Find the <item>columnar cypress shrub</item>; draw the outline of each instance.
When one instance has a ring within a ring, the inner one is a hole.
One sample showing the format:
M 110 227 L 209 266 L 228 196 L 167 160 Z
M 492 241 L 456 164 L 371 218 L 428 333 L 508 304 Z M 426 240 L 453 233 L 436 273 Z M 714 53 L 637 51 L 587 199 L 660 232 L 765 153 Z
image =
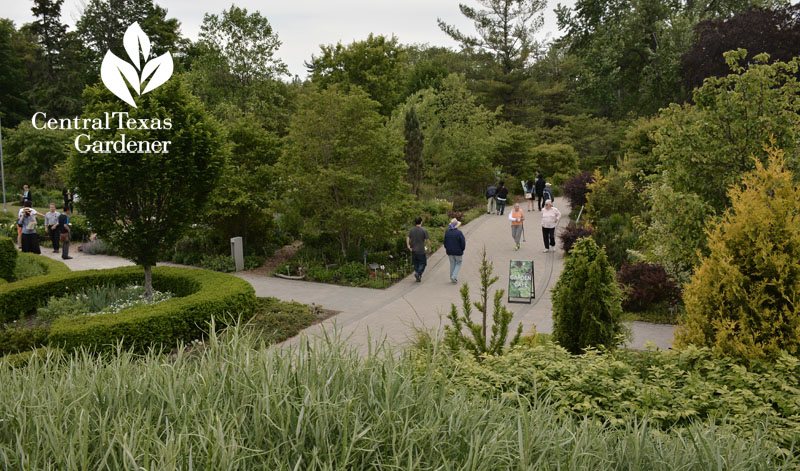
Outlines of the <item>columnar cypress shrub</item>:
M 604 250 L 590 238 L 582 238 L 577 241 L 565 263 L 564 269 L 553 291 L 553 337 L 562 347 L 575 354 L 581 353 L 585 348 L 598 346 L 613 347 L 623 330 L 619 320 L 622 310 L 621 304 L 622 294 L 616 281 L 614 271 L 609 263 Z
M 0 278 L 9 281 L 13 281 L 16 265 L 17 251 L 11 238 L 7 237 L 0 237 Z
M 800 353 L 800 213 L 800 187 L 795 184 L 780 150 L 770 148 L 767 166 L 757 161 L 755 170 L 743 176 L 742 186 L 732 187 L 728 194 L 732 204 L 723 217 L 709 232 L 709 255 L 702 260 L 685 291 L 686 316 L 676 339 L 676 346 L 683 347 L 689 344 L 711 347 L 717 352 L 744 358 L 776 358 L 782 349 L 795 356 Z

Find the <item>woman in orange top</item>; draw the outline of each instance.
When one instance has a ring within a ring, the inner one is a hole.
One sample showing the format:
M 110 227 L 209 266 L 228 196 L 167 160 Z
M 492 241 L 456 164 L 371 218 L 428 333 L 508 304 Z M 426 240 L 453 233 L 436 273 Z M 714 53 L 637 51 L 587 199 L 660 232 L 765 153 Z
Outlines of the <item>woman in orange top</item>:
M 524 214 L 520 207 L 519 203 L 515 203 L 513 209 L 509 214 L 509 219 L 511 222 L 512 236 L 515 242 L 515 250 L 518 250 L 520 246 L 520 239 L 522 235 L 523 230 Z

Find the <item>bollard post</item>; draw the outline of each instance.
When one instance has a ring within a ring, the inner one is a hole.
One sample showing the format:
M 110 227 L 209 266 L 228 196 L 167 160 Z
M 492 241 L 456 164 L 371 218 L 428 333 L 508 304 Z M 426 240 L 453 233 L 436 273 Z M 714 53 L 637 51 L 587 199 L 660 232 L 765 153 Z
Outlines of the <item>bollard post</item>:
M 243 241 L 242 237 L 235 237 L 230 239 L 231 243 L 231 254 L 233 258 L 236 271 L 241 271 L 244 269 L 243 250 Z

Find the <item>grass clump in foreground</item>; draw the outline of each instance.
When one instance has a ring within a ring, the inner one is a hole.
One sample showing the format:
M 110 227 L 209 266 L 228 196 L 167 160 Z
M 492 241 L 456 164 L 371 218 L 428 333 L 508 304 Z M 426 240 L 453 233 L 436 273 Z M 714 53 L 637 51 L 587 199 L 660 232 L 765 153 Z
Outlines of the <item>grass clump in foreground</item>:
M 796 469 L 797 459 L 781 453 L 760 427 L 745 439 L 728 424 L 701 420 L 668 432 L 652 426 L 650 420 L 630 417 L 620 423 L 578 418 L 560 411 L 547 400 L 515 394 L 480 394 L 451 380 L 452 373 L 441 374 L 445 354 L 435 346 L 429 354 L 400 354 L 380 348 L 363 358 L 336 338 L 290 348 L 254 349 L 259 339 L 236 328 L 210 336 L 207 348 L 189 355 L 181 350 L 173 357 L 151 353 L 141 356 L 119 351 L 100 358 L 80 353 L 36 352 L 25 368 L 13 368 L 0 359 L 0 462 L 5 469 L 117 469 L 336 470 L 405 469 L 409 470 L 452 469 L 488 470 L 525 469 L 639 469 L 656 470 L 699 469 L 737 470 Z

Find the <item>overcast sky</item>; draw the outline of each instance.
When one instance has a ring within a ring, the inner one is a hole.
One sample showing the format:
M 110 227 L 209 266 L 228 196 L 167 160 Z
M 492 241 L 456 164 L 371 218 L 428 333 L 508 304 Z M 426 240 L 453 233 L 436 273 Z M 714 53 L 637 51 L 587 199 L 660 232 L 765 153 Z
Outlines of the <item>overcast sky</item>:
M 234 2 L 213 0 L 159 0 L 155 2 L 168 10 L 168 17 L 175 17 L 180 21 L 182 34 L 193 40 L 197 38 L 204 13 L 219 13 L 233 3 L 250 11 L 258 10 L 267 17 L 282 42 L 278 55 L 288 66 L 292 74 L 305 78 L 306 72 L 303 63 L 318 53 L 320 44 L 348 43 L 366 38 L 369 33 L 396 35 L 402 43 L 427 43 L 433 45 L 453 47 L 455 43 L 438 28 L 436 19 L 440 18 L 459 27 L 462 31 L 475 32 L 471 23 L 460 14 L 457 0 L 294 0 L 284 1 L 238 0 Z M 33 20 L 30 0 L 0 0 L 3 4 L 0 16 L 12 19 L 17 26 Z M 553 9 L 560 3 L 572 6 L 576 0 L 549 0 L 545 13 L 545 24 L 539 39 L 559 37 Z M 65 0 L 62 10 L 64 21 L 72 28 L 80 15 L 85 0 Z M 468 4 L 478 6 L 474 0 L 461 0 Z

